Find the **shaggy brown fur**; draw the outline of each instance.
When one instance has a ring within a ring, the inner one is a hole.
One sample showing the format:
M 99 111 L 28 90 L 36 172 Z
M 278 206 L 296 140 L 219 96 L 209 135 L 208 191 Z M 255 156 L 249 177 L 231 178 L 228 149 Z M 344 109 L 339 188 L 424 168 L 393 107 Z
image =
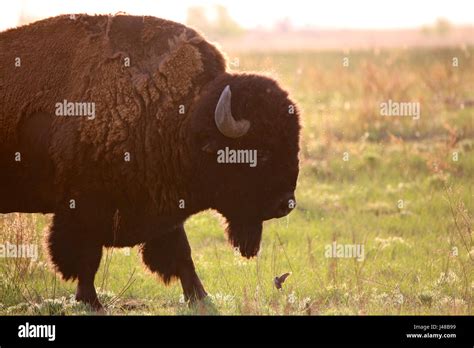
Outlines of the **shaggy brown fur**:
M 259 249 L 263 220 L 282 215 L 275 212 L 285 197 L 294 192 L 298 170 L 298 147 L 299 129 L 298 112 L 289 115 L 288 109 L 294 105 L 274 80 L 256 75 L 236 75 L 228 73 L 222 54 L 193 30 L 180 24 L 152 17 L 76 15 L 73 20 L 68 16 L 59 16 L 0 33 L 0 167 L 0 213 L 17 212 L 51 212 L 55 215 L 49 238 L 50 257 L 65 279 L 79 279 L 77 298 L 100 308 L 93 285 L 103 246 L 130 246 L 142 244 L 144 262 L 167 282 L 175 276 L 181 280 L 185 296 L 190 299 L 203 298 L 205 292 L 195 272 L 183 224 L 190 215 L 209 208 L 217 209 L 227 220 L 229 240 L 247 257 L 255 256 Z M 232 113 L 237 120 L 243 118 L 251 122 L 250 130 L 242 138 L 230 139 L 219 132 L 214 121 L 214 111 L 221 92 L 228 84 L 232 90 Z M 226 147 L 243 149 L 256 149 L 260 157 L 256 169 L 245 164 L 223 165 L 216 162 L 216 151 Z M 96 118 L 90 121 L 85 117 L 59 117 L 55 115 L 55 104 L 63 101 L 95 103 Z M 21 59 L 21 67 L 15 67 L 16 58 Z M 19 153 L 22 161 L 14 161 Z

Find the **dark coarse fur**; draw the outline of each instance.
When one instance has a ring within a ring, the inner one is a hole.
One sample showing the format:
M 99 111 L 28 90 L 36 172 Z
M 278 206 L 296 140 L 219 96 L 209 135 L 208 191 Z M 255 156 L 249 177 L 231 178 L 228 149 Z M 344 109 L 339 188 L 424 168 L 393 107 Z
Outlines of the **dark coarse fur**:
M 289 115 L 288 110 L 293 104 L 274 80 L 257 75 L 228 73 L 222 53 L 193 30 L 180 24 L 152 17 L 75 15 L 55 17 L 0 33 L 0 183 L 0 213 L 17 212 L 39 212 L 55 214 L 48 241 L 52 260 L 65 279 L 86 278 L 97 269 L 103 246 L 130 246 L 141 244 L 145 263 L 166 281 L 194 271 L 190 249 L 182 225 L 186 218 L 200 211 L 211 208 L 220 212 L 228 222 L 227 231 L 230 241 L 246 257 L 255 256 L 259 248 L 263 221 L 268 204 L 285 192 L 294 191 L 298 172 L 299 112 Z M 214 111 L 221 92 L 228 84 L 232 90 L 232 112 L 235 118 L 249 120 L 252 126 L 244 137 L 231 139 L 221 134 L 214 123 Z M 216 162 L 216 150 L 226 148 L 257 149 L 260 157 L 257 168 L 250 168 L 248 164 L 220 165 Z M 55 104 L 63 101 L 95 103 L 96 116 L 93 121 L 83 117 L 55 117 Z M 13 161 L 15 153 L 21 153 L 21 162 Z M 13 65 L 19 56 L 22 67 Z M 131 161 L 123 160 L 128 153 Z

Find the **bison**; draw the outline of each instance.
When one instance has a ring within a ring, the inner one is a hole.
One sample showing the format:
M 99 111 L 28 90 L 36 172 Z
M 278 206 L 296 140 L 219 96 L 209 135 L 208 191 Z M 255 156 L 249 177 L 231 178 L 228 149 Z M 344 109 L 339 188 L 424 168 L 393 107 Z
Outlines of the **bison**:
M 94 284 L 94 277 L 100 263 L 103 247 L 122 247 L 140 245 L 143 262 L 167 284 L 175 278 L 180 280 L 186 300 L 195 301 L 205 298 L 206 292 L 196 273 L 183 224 L 188 217 L 207 209 L 214 209 L 224 217 L 229 241 L 245 258 L 256 256 L 260 246 L 263 221 L 287 215 L 295 206 L 294 194 L 298 173 L 299 133 L 300 129 L 298 109 L 275 80 L 265 76 L 228 71 L 223 54 L 194 30 L 178 23 L 149 16 L 62 15 L 0 33 L 0 212 L 54 213 L 47 241 L 50 260 L 65 280 L 78 280 L 76 298 L 101 311 Z M 233 150 L 243 154 L 249 151 L 256 155 L 254 166 L 230 159 Z M 215 160 L 222 149 L 227 149 L 227 162 Z

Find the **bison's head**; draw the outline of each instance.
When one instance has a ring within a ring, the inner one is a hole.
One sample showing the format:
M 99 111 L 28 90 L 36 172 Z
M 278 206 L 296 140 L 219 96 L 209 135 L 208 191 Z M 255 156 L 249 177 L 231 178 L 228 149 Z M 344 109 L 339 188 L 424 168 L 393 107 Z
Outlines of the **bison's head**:
M 299 129 L 299 116 L 295 104 L 288 98 L 288 94 L 273 80 L 262 76 L 225 74 L 208 86 L 203 92 L 194 110 L 191 120 L 192 142 L 195 164 L 199 184 L 202 188 L 202 194 L 210 197 L 209 205 L 220 212 L 228 220 L 227 232 L 231 243 L 240 249 L 242 255 L 248 257 L 255 256 L 259 249 L 263 221 L 287 215 L 296 205 L 294 194 L 298 173 Z

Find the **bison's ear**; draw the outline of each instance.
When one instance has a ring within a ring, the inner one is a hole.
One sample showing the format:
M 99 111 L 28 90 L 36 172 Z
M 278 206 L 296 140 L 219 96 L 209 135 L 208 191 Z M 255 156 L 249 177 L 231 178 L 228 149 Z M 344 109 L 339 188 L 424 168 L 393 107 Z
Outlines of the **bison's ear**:
M 206 132 L 202 132 L 202 133 L 198 135 L 197 146 L 199 148 L 204 152 L 210 154 L 216 154 L 218 150 L 224 148 L 225 146 L 221 139 L 218 137 L 214 135 L 210 134 Z
M 216 154 L 219 149 L 220 148 L 221 148 L 217 142 L 209 139 L 206 141 L 205 141 L 201 147 L 201 150 L 207 153 L 212 154 Z

